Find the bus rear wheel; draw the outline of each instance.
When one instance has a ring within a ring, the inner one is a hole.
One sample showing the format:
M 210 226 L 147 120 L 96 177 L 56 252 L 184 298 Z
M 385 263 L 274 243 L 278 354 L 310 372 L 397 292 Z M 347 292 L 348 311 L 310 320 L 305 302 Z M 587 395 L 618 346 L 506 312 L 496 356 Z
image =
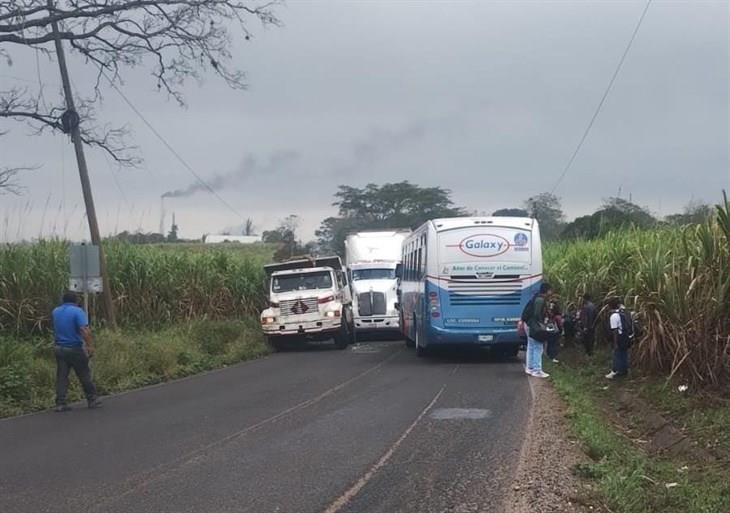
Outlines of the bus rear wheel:
M 416 350 L 416 356 L 422 358 L 428 356 L 428 352 L 427 348 L 421 345 L 421 337 L 418 328 L 417 324 L 415 324 L 415 339 L 414 343 Z
M 506 359 L 513 359 L 517 357 L 519 352 L 520 346 L 518 345 L 512 345 L 510 346 L 502 347 L 497 349 L 497 353 L 499 357 Z

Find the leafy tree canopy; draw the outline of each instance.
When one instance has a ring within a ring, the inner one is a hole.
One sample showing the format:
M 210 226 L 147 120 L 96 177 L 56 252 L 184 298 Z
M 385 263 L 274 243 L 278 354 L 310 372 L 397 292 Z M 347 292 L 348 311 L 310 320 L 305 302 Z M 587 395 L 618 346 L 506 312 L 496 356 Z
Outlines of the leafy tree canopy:
M 529 217 L 529 214 L 527 210 L 520 208 L 502 208 L 504 209 L 499 209 L 493 212 L 492 216 L 501 217 Z
M 543 240 L 554 240 L 559 237 L 564 225 L 565 217 L 562 208 L 560 199 L 555 195 L 551 193 L 542 193 L 528 199 L 525 203 L 525 207 L 531 217 L 537 219 L 540 225 L 541 236 Z
M 421 187 L 406 181 L 395 183 L 387 183 L 382 185 L 370 184 L 362 188 L 340 185 L 333 204 L 338 207 L 338 216 L 325 219 L 316 233 L 322 251 L 340 253 L 344 251 L 344 240 L 349 233 L 360 230 L 392 229 L 401 228 L 414 228 L 426 221 L 434 218 L 459 216 L 464 214 L 462 209 L 455 207 L 450 197 L 451 191 L 438 187 Z
M 586 238 L 590 239 L 599 237 L 611 231 L 628 227 L 647 228 L 656 224 L 656 219 L 645 209 L 629 201 L 618 198 L 610 198 L 605 200 L 603 206 L 592 214 L 576 218 L 573 222 L 566 225 L 562 233 L 563 238 Z
M 288 216 L 280 222 L 276 229 L 262 232 L 262 241 L 268 243 L 277 244 L 278 248 L 274 255 L 275 261 L 282 261 L 297 256 L 305 254 L 313 248 L 303 246 L 296 233 L 299 226 L 299 220 L 298 216 L 293 214 Z
M 686 205 L 682 213 L 670 215 L 665 217 L 665 221 L 671 224 L 678 225 L 698 224 L 702 223 L 714 214 L 714 209 L 708 204 L 697 200 L 693 200 Z

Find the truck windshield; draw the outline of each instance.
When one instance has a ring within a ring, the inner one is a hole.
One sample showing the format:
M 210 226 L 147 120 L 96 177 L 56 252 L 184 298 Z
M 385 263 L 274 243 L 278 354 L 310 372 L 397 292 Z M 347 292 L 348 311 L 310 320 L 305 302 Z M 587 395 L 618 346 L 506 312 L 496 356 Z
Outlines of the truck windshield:
M 395 279 L 395 269 L 361 269 L 357 270 L 352 270 L 352 281 L 364 280 L 387 279 Z
M 300 290 L 327 289 L 332 288 L 332 282 L 331 273 L 326 271 L 277 276 L 273 277 L 272 286 L 272 290 L 276 293 Z

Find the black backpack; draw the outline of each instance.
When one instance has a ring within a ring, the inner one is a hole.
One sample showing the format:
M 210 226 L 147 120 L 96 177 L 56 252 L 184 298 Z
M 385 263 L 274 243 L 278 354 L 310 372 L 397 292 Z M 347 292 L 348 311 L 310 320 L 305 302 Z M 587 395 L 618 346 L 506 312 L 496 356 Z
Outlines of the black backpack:
M 621 322 L 621 333 L 619 336 L 619 344 L 626 348 L 631 347 L 635 338 L 635 327 L 632 313 L 622 307 L 616 312 L 619 314 Z
M 537 294 L 531 298 L 525 306 L 520 317 L 523 322 L 527 323 L 532 317 L 534 313 L 534 307 L 535 301 Z

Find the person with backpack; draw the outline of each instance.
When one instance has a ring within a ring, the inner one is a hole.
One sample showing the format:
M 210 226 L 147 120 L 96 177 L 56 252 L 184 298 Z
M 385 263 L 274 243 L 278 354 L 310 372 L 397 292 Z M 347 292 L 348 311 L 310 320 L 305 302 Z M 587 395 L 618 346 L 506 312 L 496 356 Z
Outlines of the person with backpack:
M 618 297 L 614 297 L 609 300 L 608 306 L 611 311 L 609 319 L 609 324 L 613 345 L 613 359 L 612 370 L 605 377 L 608 379 L 627 376 L 629 368 L 629 351 L 634 337 L 633 322 L 631 315 L 623 306 Z
M 542 364 L 543 344 L 547 341 L 551 331 L 548 316 L 548 298 L 552 291 L 552 287 L 547 283 L 542 283 L 538 294 L 530 300 L 523 311 L 522 318 L 526 326 L 527 340 L 526 363 L 525 372 L 529 375 L 541 378 L 546 378 L 550 376 L 542 370 Z
M 554 332 L 549 333 L 546 346 L 547 357 L 554 363 L 559 363 L 558 356 L 560 348 L 560 339 L 563 329 L 563 318 L 562 311 L 558 302 L 554 298 L 548 302 L 548 319 L 555 325 L 556 329 Z
M 581 335 L 581 339 L 587 355 L 591 356 L 593 353 L 595 338 L 595 327 L 597 315 L 597 309 L 590 295 L 586 293 L 583 296 L 582 306 L 579 312 L 579 322 Z

